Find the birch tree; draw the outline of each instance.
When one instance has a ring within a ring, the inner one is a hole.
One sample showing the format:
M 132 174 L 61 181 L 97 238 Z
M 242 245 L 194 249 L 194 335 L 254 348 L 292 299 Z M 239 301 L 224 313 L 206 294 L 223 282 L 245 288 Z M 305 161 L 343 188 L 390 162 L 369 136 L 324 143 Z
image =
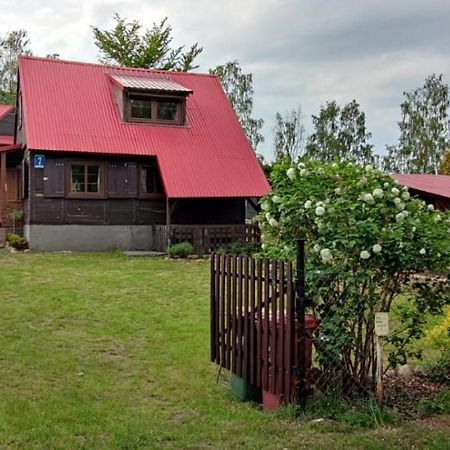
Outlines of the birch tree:
M 387 147 L 388 155 L 384 161 L 385 171 L 394 171 L 404 173 L 438 173 L 440 164 L 445 152 L 449 147 L 448 111 L 449 107 L 449 87 L 443 80 L 442 76 L 433 74 L 427 77 L 423 86 L 412 91 L 403 93 L 405 98 L 401 106 L 402 120 L 398 123 L 400 130 L 399 144 Z

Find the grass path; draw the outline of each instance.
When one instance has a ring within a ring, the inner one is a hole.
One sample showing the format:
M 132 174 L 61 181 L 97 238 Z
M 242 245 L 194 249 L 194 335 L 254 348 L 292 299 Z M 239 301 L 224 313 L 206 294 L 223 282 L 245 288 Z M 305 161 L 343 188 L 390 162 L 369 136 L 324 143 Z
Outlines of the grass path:
M 223 386 L 215 384 L 217 368 L 209 363 L 209 264 L 204 261 L 169 261 L 160 259 L 128 258 L 118 253 L 98 254 L 11 254 L 1 251 L 0 257 L 0 449 L 126 449 L 177 448 L 334 449 L 411 449 L 445 449 L 450 426 L 450 417 L 403 425 L 398 428 L 363 429 L 336 424 L 315 424 L 284 419 L 235 400 Z

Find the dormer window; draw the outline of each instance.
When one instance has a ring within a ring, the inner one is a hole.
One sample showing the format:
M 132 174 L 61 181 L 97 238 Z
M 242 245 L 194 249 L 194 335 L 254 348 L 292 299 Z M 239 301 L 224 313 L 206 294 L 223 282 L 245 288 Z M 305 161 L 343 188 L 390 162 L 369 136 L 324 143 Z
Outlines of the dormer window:
M 130 122 L 153 123 L 161 124 L 184 125 L 186 116 L 186 98 L 193 91 L 178 84 L 163 78 L 149 78 L 142 76 L 130 76 L 114 75 L 110 77 L 116 86 L 116 88 L 118 104 L 124 121 Z M 122 106 L 118 97 L 122 96 Z M 122 89 L 117 91 L 117 85 Z
M 174 97 L 156 96 L 148 94 L 128 92 L 125 98 L 125 120 L 128 121 L 160 123 L 183 125 L 185 114 L 185 99 L 182 97 Z
M 130 104 L 130 115 L 132 119 L 145 120 L 151 120 L 152 116 L 151 111 L 151 101 L 146 99 L 130 98 L 129 102 Z

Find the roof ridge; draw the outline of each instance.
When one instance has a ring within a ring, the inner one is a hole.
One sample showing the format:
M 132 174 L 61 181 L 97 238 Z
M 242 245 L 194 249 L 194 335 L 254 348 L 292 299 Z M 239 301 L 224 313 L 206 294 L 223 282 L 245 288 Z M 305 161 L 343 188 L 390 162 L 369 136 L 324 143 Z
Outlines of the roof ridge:
M 171 74 L 175 74 L 185 76 L 190 76 L 192 75 L 200 77 L 204 77 L 217 78 L 216 75 L 207 73 L 187 72 L 171 70 L 153 69 L 141 68 L 127 67 L 116 65 L 108 65 L 97 63 L 80 61 L 61 59 L 50 58 L 34 56 L 21 55 L 18 59 L 25 60 L 35 60 L 52 63 L 56 63 L 74 65 L 99 67 L 107 69 L 120 70 L 132 72 L 147 72 L 152 73 Z

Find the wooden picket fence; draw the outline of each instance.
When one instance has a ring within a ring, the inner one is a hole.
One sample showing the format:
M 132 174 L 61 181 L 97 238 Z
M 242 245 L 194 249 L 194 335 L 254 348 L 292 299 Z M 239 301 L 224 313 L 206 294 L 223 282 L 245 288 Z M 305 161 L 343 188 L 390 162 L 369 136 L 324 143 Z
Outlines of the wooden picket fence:
M 296 380 L 294 375 L 297 358 L 297 343 L 295 327 L 295 301 L 293 271 L 293 263 L 289 262 L 241 256 L 211 254 L 211 360 L 252 384 L 276 395 L 280 395 L 287 401 L 291 401 L 295 393 Z
M 174 224 L 169 226 L 163 225 L 155 225 L 153 228 L 153 242 L 154 250 L 165 251 L 168 244 L 175 244 L 183 242 L 190 242 L 194 249 L 194 253 L 199 254 L 208 254 L 216 250 L 221 247 L 226 248 L 234 243 L 239 243 L 245 245 L 260 242 L 260 230 L 258 226 L 254 224 L 235 224 L 213 225 L 186 225 Z

